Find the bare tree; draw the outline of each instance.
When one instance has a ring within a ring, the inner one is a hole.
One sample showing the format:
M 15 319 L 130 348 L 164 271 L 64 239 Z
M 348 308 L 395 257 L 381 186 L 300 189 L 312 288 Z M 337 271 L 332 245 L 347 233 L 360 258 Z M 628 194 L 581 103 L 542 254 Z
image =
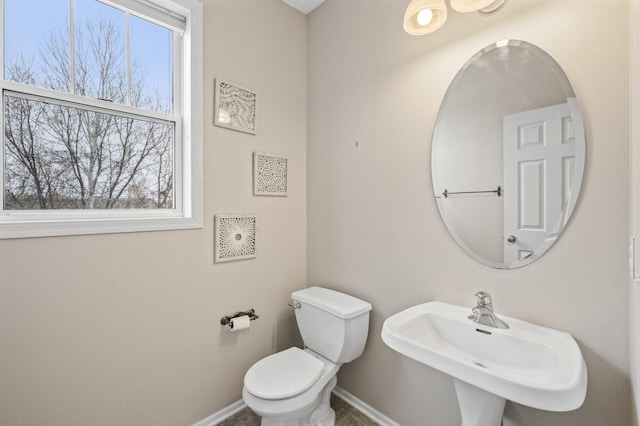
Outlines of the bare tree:
M 5 209 L 56 209 L 171 208 L 173 204 L 173 152 L 174 126 L 128 115 L 124 116 L 67 104 L 58 104 L 44 100 L 16 96 L 5 96 Z M 109 21 L 88 22 L 76 31 L 76 48 L 73 92 L 78 95 L 150 109 L 158 106 L 159 100 L 145 89 L 145 78 L 134 60 L 128 74 L 126 66 L 126 49 L 119 32 Z M 60 91 L 69 91 L 71 78 L 68 39 L 63 31 L 52 31 L 41 53 L 41 70 L 23 60 L 14 61 L 8 68 L 8 78 L 14 81 Z

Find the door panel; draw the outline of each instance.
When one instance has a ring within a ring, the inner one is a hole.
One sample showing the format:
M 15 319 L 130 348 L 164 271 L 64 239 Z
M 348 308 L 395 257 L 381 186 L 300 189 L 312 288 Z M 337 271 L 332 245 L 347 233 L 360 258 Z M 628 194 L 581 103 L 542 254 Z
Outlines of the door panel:
M 504 209 L 504 261 L 508 264 L 515 260 L 525 258 L 544 243 L 555 239 L 568 219 L 567 203 L 570 198 L 576 153 L 575 134 L 575 120 L 581 116 L 572 115 L 574 99 L 566 103 L 509 115 L 503 117 Z M 514 236 L 508 240 L 507 236 Z

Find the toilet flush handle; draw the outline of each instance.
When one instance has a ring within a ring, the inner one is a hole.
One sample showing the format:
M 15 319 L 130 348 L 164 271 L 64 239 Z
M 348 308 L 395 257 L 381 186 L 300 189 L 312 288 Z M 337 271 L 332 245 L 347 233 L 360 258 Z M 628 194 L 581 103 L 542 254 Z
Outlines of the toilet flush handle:
M 295 302 L 295 303 L 292 301 L 288 303 L 288 306 L 292 307 L 294 309 L 299 309 L 301 308 L 301 304 L 299 302 Z

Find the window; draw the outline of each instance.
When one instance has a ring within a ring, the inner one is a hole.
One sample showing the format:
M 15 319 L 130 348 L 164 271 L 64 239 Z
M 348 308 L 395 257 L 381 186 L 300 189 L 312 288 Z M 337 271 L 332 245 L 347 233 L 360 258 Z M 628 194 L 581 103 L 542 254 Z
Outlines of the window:
M 202 146 L 202 6 L 198 0 L 78 0 L 0 0 L 3 16 L 2 47 L 4 54 L 1 69 L 3 138 L 2 161 L 0 165 L 3 193 L 0 216 L 0 238 L 195 228 L 202 226 L 201 150 Z

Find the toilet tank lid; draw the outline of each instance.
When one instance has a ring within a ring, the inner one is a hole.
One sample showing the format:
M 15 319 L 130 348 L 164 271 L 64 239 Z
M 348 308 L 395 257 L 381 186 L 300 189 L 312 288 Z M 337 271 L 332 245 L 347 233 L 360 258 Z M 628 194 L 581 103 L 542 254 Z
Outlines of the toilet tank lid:
M 372 305 L 369 303 L 349 295 L 337 291 L 315 286 L 293 292 L 291 296 L 293 300 L 310 305 L 330 313 L 340 318 L 347 319 L 352 318 L 372 310 Z

